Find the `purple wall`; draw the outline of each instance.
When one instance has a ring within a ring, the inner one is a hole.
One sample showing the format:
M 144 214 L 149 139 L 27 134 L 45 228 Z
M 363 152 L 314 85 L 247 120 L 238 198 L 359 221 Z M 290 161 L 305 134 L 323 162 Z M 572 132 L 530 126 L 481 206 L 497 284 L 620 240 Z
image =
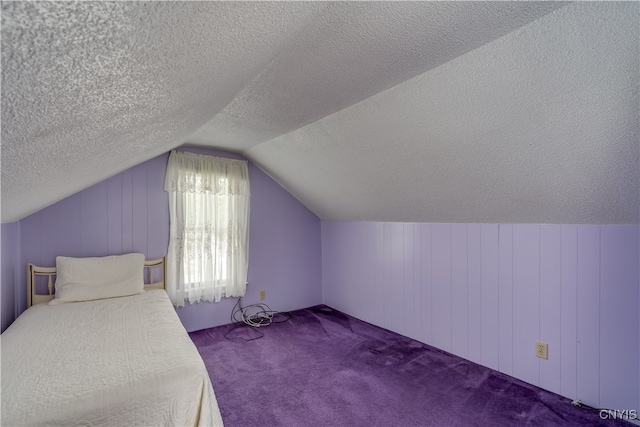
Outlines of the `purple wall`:
M 323 303 L 366 321 L 413 338 L 570 398 L 578 398 L 589 405 L 618 409 L 640 409 L 640 311 L 637 306 L 640 299 L 640 227 L 607 225 L 415 224 L 322 221 L 323 277 Z M 549 360 L 534 357 L 536 339 L 549 343 Z
M 322 302 L 359 318 L 416 339 L 568 397 L 582 399 L 586 404 L 622 409 L 640 408 L 640 226 L 496 224 L 428 224 L 323 222 L 253 164 L 249 168 L 252 189 L 249 282 L 245 303 L 257 302 L 260 289 L 267 291 L 267 304 L 277 310 L 293 310 Z M 168 216 L 167 195 L 163 188 L 168 153 L 139 165 L 13 224 L 2 224 L 2 330 L 26 307 L 26 262 L 54 266 L 56 255 L 95 256 L 141 251 L 149 258 L 164 256 L 168 242 Z M 201 303 L 176 310 L 188 331 L 228 323 L 234 300 L 224 300 L 217 304 Z M 549 361 L 533 357 L 534 340 L 549 342 Z M 184 146 L 185 151 L 239 158 L 236 154 Z
M 29 262 L 44 266 L 54 266 L 56 256 L 101 256 L 131 252 L 142 252 L 150 259 L 166 255 L 169 235 L 168 196 L 163 187 L 168 153 L 134 167 L 63 200 L 20 221 L 21 256 L 19 263 L 22 268 Z M 249 282 L 245 304 L 258 302 L 259 290 L 266 290 L 266 304 L 277 310 L 289 310 L 306 307 L 321 303 L 321 239 L 319 219 L 298 201 L 258 168 L 250 163 L 249 172 L 251 187 Z M 229 323 L 231 311 L 237 299 L 230 299 L 215 303 L 201 303 L 176 309 L 186 328 L 190 331 Z M 181 150 L 226 157 L 243 158 L 236 154 L 195 147 L 181 147 Z M 26 308 L 26 292 L 22 292 L 25 273 L 21 273 L 17 287 L 20 291 L 18 314 Z
M 1 331 L 3 331 L 12 323 L 16 316 L 16 307 L 17 285 L 20 279 L 20 262 L 19 258 L 20 250 L 20 223 L 12 223 L 2 224 L 0 232 L 1 247 L 0 256 L 1 263 L 0 267 L 1 275 L 1 295 Z M 19 289 L 24 293 L 26 299 L 26 285 Z

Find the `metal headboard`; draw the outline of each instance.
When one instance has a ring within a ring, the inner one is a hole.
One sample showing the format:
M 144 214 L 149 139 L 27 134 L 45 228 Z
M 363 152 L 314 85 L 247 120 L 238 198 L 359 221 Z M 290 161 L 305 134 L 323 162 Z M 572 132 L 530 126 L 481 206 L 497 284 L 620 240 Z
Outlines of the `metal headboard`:
M 29 263 L 27 270 L 28 291 L 27 300 L 27 307 L 37 304 L 46 303 L 54 299 L 54 285 L 53 276 L 57 276 L 56 267 L 42 267 Z M 145 290 L 158 289 L 166 289 L 166 257 L 153 260 L 146 260 L 144 263 L 144 268 L 147 273 L 146 278 L 147 283 L 143 286 Z M 37 294 L 35 289 L 36 279 L 39 276 L 47 276 L 47 284 L 48 294 Z M 160 281 L 154 282 L 154 271 L 161 266 L 162 276 Z

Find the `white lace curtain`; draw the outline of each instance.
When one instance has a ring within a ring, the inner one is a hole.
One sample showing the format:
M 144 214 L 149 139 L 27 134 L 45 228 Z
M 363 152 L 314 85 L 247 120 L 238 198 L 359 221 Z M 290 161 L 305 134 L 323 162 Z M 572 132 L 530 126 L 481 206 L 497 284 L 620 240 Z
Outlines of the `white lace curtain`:
M 185 299 L 192 303 L 203 301 L 218 301 L 223 297 L 233 297 L 244 296 L 246 288 L 248 264 L 248 240 L 250 191 L 248 173 L 248 165 L 246 161 L 172 151 L 169 158 L 165 181 L 165 189 L 169 194 L 170 228 L 170 239 L 167 260 L 166 290 L 174 306 L 185 306 Z

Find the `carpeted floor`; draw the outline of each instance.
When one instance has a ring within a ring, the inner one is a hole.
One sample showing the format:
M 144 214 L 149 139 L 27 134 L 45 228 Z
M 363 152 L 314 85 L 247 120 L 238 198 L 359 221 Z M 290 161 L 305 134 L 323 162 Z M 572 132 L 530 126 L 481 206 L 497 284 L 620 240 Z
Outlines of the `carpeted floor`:
M 262 328 L 263 338 L 248 342 L 238 339 L 231 341 L 224 338 L 229 325 L 190 333 L 207 366 L 226 426 L 332 426 L 523 426 L 632 426 L 627 422 L 600 419 L 597 412 L 575 407 L 565 398 L 413 340 L 363 322 L 325 306 L 318 306 L 289 313 L 291 317 L 287 322 Z M 232 332 L 231 336 L 250 338 L 255 333 L 247 327 Z

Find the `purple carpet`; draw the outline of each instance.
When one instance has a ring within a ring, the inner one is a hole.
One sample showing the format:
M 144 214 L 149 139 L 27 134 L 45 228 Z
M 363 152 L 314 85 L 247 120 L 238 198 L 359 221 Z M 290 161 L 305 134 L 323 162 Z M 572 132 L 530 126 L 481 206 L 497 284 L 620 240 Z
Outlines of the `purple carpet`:
M 260 328 L 265 337 L 254 341 L 228 340 L 223 337 L 230 326 L 222 326 L 189 334 L 204 360 L 212 380 L 224 422 L 227 427 L 238 426 L 455 426 L 632 426 L 627 422 L 600 419 L 597 411 L 574 407 L 570 400 L 408 338 L 363 322 L 323 305 L 291 312 L 289 321 Z M 256 332 L 244 327 L 231 332 L 230 337 L 253 338 Z

